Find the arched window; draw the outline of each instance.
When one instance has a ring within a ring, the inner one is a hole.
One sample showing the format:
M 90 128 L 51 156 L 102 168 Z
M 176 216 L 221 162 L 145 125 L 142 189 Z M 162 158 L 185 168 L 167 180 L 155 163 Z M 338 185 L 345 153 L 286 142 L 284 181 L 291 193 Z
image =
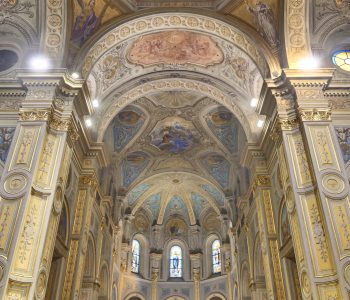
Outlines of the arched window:
M 135 273 L 139 273 L 140 261 L 140 245 L 139 241 L 134 239 L 132 242 L 132 267 L 131 271 Z
M 175 278 L 181 278 L 182 276 L 182 251 L 181 247 L 177 246 L 173 246 L 170 250 L 170 277 Z
M 220 273 L 221 273 L 221 252 L 220 247 L 221 249 L 220 241 L 218 240 L 214 240 L 212 244 L 212 260 L 213 274 Z

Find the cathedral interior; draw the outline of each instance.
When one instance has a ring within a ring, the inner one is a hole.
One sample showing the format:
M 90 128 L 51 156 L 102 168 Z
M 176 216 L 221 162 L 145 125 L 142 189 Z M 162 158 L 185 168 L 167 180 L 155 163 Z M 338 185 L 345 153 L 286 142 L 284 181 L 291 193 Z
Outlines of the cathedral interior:
M 54 300 L 214 300 L 284 299 L 345 300 L 350 297 L 350 0 L 0 0 L 0 299 L 13 300 L 39 299 Z

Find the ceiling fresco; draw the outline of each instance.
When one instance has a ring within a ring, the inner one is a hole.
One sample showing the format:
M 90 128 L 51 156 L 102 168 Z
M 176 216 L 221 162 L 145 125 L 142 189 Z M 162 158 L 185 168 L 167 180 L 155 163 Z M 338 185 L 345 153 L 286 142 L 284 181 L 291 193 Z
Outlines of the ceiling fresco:
M 207 124 L 209 127 L 220 141 L 231 153 L 237 152 L 238 148 L 238 134 L 237 130 L 239 125 L 239 123 L 232 113 L 223 107 L 218 108 L 212 111 L 205 117 Z
M 276 30 L 278 27 L 278 1 L 274 0 L 266 0 L 262 1 L 258 0 L 243 0 L 239 6 L 232 11 L 232 15 L 233 15 L 246 22 L 255 28 L 263 38 L 267 41 L 269 45 L 276 48 L 279 44 L 278 34 Z
M 97 31 L 99 27 L 121 14 L 120 10 L 115 6 L 111 0 L 73 0 L 73 26 L 71 34 L 71 41 L 75 46 L 80 47 Z
M 129 205 L 132 207 L 132 214 L 136 214 L 141 208 L 151 212 L 158 224 L 162 224 L 166 220 L 172 215 L 181 215 L 185 217 L 185 220 L 191 224 L 196 224 L 198 218 L 201 214 L 202 210 L 209 207 L 219 215 L 220 207 L 224 207 L 224 197 L 219 190 L 201 178 L 192 174 L 186 173 L 180 173 L 163 173 L 152 177 L 146 180 L 146 182 L 134 187 L 127 195 Z M 143 185 L 147 182 L 147 186 Z
M 228 160 L 223 156 L 215 153 L 212 153 L 205 156 L 201 159 L 201 162 L 204 167 L 207 171 L 222 187 L 226 189 L 229 185 L 230 173 L 230 164 Z
M 119 151 L 123 149 L 133 138 L 137 133 L 144 123 L 145 119 L 143 112 L 135 107 L 129 107 L 126 108 L 122 111 L 114 118 L 113 123 L 114 147 L 114 151 Z
M 178 117 L 170 117 L 159 122 L 154 129 L 151 134 L 151 144 L 161 151 L 177 154 L 185 151 L 190 150 L 199 145 L 200 136 L 197 130 L 194 128 L 193 123 L 182 118 Z
M 164 70 L 175 71 L 186 71 L 200 73 L 206 76 L 214 77 L 218 78 L 236 90 L 238 94 L 245 98 L 258 97 L 263 83 L 262 76 L 259 69 L 250 57 L 238 47 L 222 39 L 215 37 L 208 38 L 206 35 L 193 32 L 181 31 L 166 31 L 156 34 L 151 34 L 145 37 L 136 37 L 124 42 L 118 44 L 107 51 L 101 57 L 95 64 L 89 77 L 90 84 L 89 86 L 91 95 L 99 95 L 102 99 L 118 86 L 122 86 L 125 82 L 130 82 L 133 78 Z M 166 35 L 173 35 L 177 36 L 188 35 L 192 37 L 183 40 L 175 38 L 175 45 L 167 46 L 167 42 L 163 42 L 157 46 L 157 38 L 159 34 Z M 196 45 L 194 41 L 197 36 L 203 38 L 208 39 L 208 42 Z M 178 49 L 183 49 L 183 54 L 179 55 L 179 59 L 173 58 Z M 146 38 L 150 45 L 148 46 L 140 45 Z M 213 57 L 209 59 L 209 53 L 218 53 Z M 150 50 L 157 54 L 149 55 Z M 266 68 L 262 72 L 266 72 Z
M 165 64 L 190 64 L 199 65 L 205 67 L 212 65 L 221 63 L 223 60 L 223 52 L 210 37 L 205 35 L 186 31 L 168 31 L 164 32 L 156 33 L 140 37 L 132 46 L 128 54 L 129 61 L 135 64 L 139 64 L 143 66 L 147 66 L 164 63 Z
M 137 177 L 138 178 L 141 173 L 146 167 L 150 161 L 149 157 L 146 153 L 142 152 L 134 152 L 129 154 L 128 154 L 124 160 L 123 161 L 122 166 L 123 184 L 125 187 L 129 187 L 134 181 Z

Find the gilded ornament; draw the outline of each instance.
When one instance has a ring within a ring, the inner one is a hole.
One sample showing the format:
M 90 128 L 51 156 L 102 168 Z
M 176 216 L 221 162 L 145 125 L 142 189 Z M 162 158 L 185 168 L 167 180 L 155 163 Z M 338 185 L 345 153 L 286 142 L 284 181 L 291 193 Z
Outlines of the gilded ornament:
M 271 185 L 271 181 L 268 175 L 257 175 L 255 182 L 256 186 L 269 186 Z
M 54 114 L 53 113 L 51 117 L 49 120 L 48 124 L 50 128 L 60 131 L 66 131 L 69 129 L 71 121 L 69 120 L 71 119 L 63 119 L 58 116 Z
M 57 187 L 57 188 L 54 199 L 53 206 L 53 211 L 55 215 L 59 215 L 61 213 L 63 204 L 63 200 L 62 191 L 61 187 Z
M 344 276 L 346 281 L 350 286 L 350 264 L 347 264 L 344 269 Z
M 50 117 L 50 111 L 48 110 L 33 110 L 31 111 L 20 111 L 20 116 L 19 120 L 22 121 L 48 121 Z
M 81 176 L 80 179 L 80 184 L 84 186 L 91 186 L 92 188 L 96 188 L 97 186 L 97 182 L 96 178 L 95 178 L 91 176 Z
M 305 121 L 327 121 L 331 120 L 331 109 L 329 108 L 327 109 L 322 110 L 320 109 L 299 109 L 299 112 L 302 120 Z
M 299 127 L 299 121 L 297 117 L 289 118 L 281 118 L 280 116 L 279 121 L 280 125 L 282 130 L 291 130 L 298 129 Z

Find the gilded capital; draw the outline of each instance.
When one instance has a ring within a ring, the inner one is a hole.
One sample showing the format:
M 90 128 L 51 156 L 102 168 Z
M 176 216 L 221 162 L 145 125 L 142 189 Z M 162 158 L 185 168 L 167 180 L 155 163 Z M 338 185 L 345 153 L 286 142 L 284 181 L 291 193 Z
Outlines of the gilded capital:
M 48 111 L 47 109 L 45 110 L 40 110 L 20 111 L 20 118 L 19 116 L 20 121 L 48 121 L 50 118 L 51 113 L 49 109 Z
M 307 109 L 299 108 L 299 113 L 303 121 L 330 121 L 331 119 L 331 108 L 319 109 L 314 108 L 312 109 Z

